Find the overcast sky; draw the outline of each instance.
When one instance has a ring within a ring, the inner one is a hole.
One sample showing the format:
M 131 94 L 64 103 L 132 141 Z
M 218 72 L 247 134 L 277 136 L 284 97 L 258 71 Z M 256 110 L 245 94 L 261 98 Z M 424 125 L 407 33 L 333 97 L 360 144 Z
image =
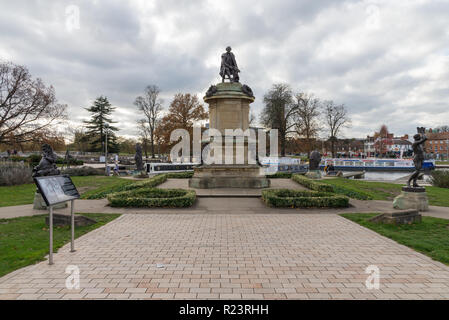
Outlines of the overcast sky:
M 149 83 L 160 86 L 166 109 L 175 93 L 188 92 L 203 96 L 209 86 L 220 81 L 219 74 L 220 56 L 228 45 L 232 47 L 241 72 L 239 81 L 252 87 L 256 100 L 251 106 L 256 114 L 260 113 L 264 93 L 276 82 L 290 83 L 295 92 L 312 92 L 318 97 L 347 105 L 352 119 L 352 127 L 344 132 L 345 137 L 364 137 L 385 124 L 397 135 L 414 133 L 416 126 L 433 127 L 449 123 L 449 0 L 354 1 L 254 0 L 225 1 L 139 0 L 131 1 L 106 0 L 64 1 L 0 0 L 0 59 L 27 66 L 33 75 L 54 86 L 59 102 L 68 104 L 71 124 L 77 126 L 89 115 L 84 109 L 99 95 L 106 95 L 117 108 L 115 115 L 121 135 L 136 135 L 135 120 L 140 117 L 133 102 Z

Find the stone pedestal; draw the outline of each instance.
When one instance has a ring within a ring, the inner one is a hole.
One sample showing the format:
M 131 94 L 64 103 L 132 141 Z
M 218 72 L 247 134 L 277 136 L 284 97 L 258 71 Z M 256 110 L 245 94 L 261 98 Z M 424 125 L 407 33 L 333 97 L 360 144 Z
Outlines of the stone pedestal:
M 251 164 L 248 158 L 248 140 L 246 137 L 242 146 L 233 146 L 233 157 L 226 157 L 224 146 L 227 138 L 235 142 L 234 138 L 226 135 L 225 129 L 241 129 L 243 132 L 249 128 L 249 105 L 254 101 L 254 97 L 244 93 L 242 84 L 238 83 L 219 83 L 215 87 L 213 92 L 204 97 L 204 101 L 209 104 L 209 127 L 220 131 L 222 139 L 222 163 L 218 164 L 203 165 L 199 167 L 194 168 L 194 176 L 189 181 L 189 186 L 195 188 L 264 188 L 270 186 L 270 180 L 266 178 L 263 171 L 259 165 Z M 239 163 L 236 159 L 236 155 L 237 151 L 241 151 L 244 155 L 244 159 Z
M 402 210 L 409 209 L 414 209 L 420 211 L 428 211 L 428 199 L 426 191 L 425 193 L 425 188 L 421 187 L 415 187 L 417 188 L 409 187 L 403 187 L 400 195 L 395 198 L 393 204 L 393 208 Z
M 394 224 L 398 225 L 405 224 L 410 224 L 422 221 L 422 217 L 416 209 L 410 209 L 406 210 L 399 210 L 391 212 L 383 213 L 368 220 L 371 222 L 377 223 Z
M 321 174 L 320 170 L 310 170 L 304 175 L 307 177 L 311 179 L 321 179 Z
M 270 180 L 263 175 L 260 174 L 260 167 L 256 165 L 208 165 L 206 166 L 201 166 L 194 169 L 194 177 L 189 180 L 189 187 L 202 189 L 219 188 L 265 188 L 270 186 Z
M 47 206 L 42 196 L 39 192 L 36 191 L 35 194 L 33 205 L 33 209 L 38 210 L 47 210 Z M 68 206 L 67 202 L 65 202 L 53 206 L 54 209 L 60 209 L 65 208 Z

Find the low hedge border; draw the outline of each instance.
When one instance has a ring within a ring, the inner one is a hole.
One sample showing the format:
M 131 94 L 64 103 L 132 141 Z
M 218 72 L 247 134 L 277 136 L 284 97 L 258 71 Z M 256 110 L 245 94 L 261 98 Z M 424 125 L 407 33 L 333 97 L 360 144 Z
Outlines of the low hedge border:
M 292 173 L 288 172 L 276 172 L 276 173 L 269 175 L 271 174 L 267 174 L 266 177 L 266 178 L 273 179 L 281 178 L 284 179 L 290 179 L 292 177 Z
M 128 184 L 119 185 L 109 189 L 100 191 L 96 193 L 90 195 L 85 199 L 101 199 L 106 197 L 110 194 L 124 191 L 128 191 L 141 188 L 150 188 L 155 187 L 161 184 L 167 180 L 167 174 L 161 174 L 145 180 Z
M 331 193 L 335 192 L 333 186 L 323 183 L 318 182 L 314 180 L 308 178 L 302 175 L 298 174 L 293 174 L 295 175 L 292 175 L 291 179 L 297 183 L 307 188 L 315 191 L 324 192 L 329 192 Z
M 192 178 L 194 173 L 193 171 L 188 171 L 190 172 L 179 172 L 167 173 L 167 178 L 180 179 L 185 179 Z
M 268 189 L 262 191 L 262 199 L 268 206 L 275 207 L 307 208 L 340 208 L 349 206 L 349 198 L 345 196 L 327 192 L 294 190 L 288 189 Z
M 196 194 L 194 190 L 174 189 L 144 188 L 125 191 L 109 194 L 108 199 L 110 206 L 115 207 L 172 207 L 170 208 L 179 207 L 188 207 L 192 206 L 196 198 Z
M 331 192 L 344 195 L 354 199 L 363 200 L 373 200 L 372 196 L 366 193 L 348 188 L 343 187 L 325 183 L 313 180 L 301 175 L 296 174 L 292 176 L 292 180 L 312 190 L 326 192 Z

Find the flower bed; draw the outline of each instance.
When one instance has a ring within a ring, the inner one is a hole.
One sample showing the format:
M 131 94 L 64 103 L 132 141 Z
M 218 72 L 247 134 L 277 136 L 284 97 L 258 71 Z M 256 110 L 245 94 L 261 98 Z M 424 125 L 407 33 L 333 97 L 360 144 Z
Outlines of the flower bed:
M 195 202 L 196 194 L 194 190 L 172 189 L 146 188 L 141 188 L 128 191 L 125 191 L 109 194 L 108 199 L 110 206 L 115 207 L 189 207 Z
M 285 189 L 268 189 L 262 191 L 262 199 L 268 206 L 277 207 L 306 208 L 318 208 L 327 207 L 334 208 L 349 207 L 349 198 L 341 195 L 337 195 L 333 193 L 313 191 L 308 191 Z

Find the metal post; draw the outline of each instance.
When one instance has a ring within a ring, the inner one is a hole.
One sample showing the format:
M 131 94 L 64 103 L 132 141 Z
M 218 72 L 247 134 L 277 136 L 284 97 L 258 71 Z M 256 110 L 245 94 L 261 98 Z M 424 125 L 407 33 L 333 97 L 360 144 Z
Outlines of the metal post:
M 49 265 L 52 265 L 53 263 L 53 206 L 49 206 Z
M 75 252 L 74 240 L 75 228 L 74 210 L 74 200 L 71 200 L 71 251 L 69 252 Z
M 106 137 L 105 142 L 105 175 L 108 175 L 108 165 L 107 152 L 108 154 L 107 147 L 108 141 L 107 137 L 108 133 L 107 131 L 107 127 L 106 126 L 105 137 Z

